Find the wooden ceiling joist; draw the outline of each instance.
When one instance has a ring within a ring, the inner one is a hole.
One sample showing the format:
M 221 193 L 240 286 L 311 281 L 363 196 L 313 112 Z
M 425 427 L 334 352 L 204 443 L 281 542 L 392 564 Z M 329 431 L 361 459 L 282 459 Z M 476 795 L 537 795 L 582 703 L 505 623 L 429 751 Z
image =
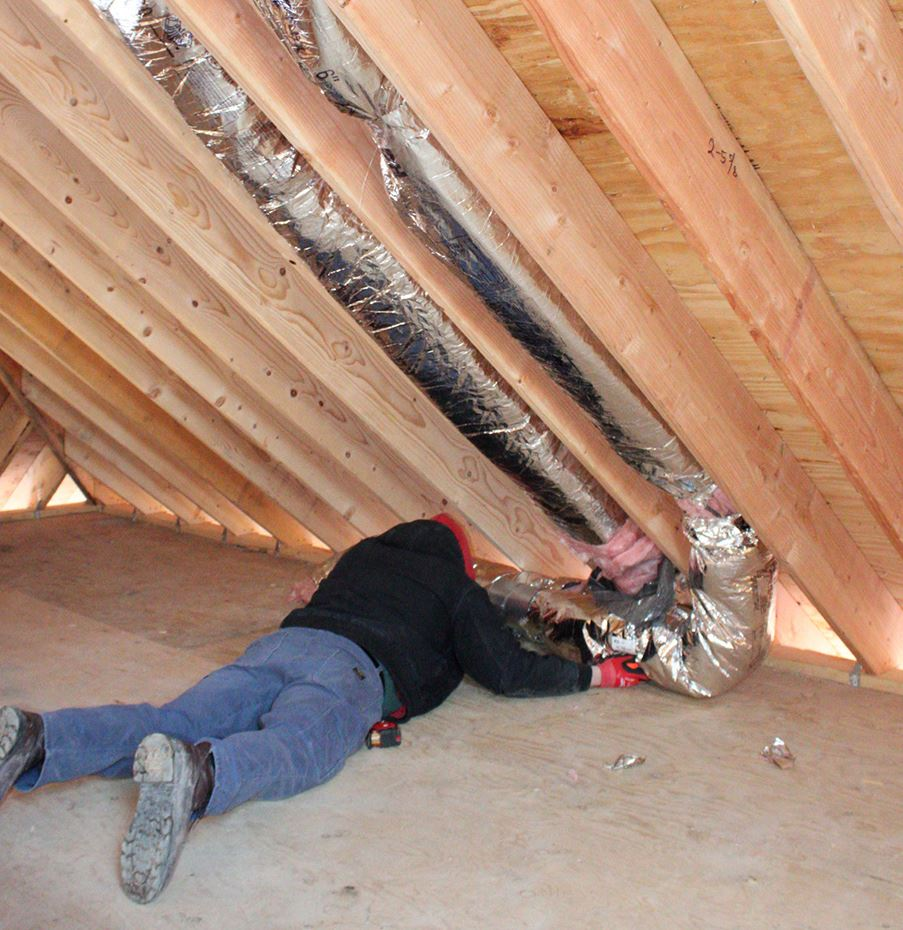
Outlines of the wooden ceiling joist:
M 267 222 L 252 202 L 176 115 L 172 103 L 86 2 L 68 0 L 0 8 L 0 69 L 36 107 L 44 113 L 156 222 L 165 225 L 173 238 L 228 289 L 250 319 L 285 343 L 313 376 L 325 383 L 442 495 L 518 563 L 555 574 L 579 574 L 582 564 L 559 545 L 559 532 L 526 493 L 477 452 L 327 294 L 308 268 L 299 266 L 291 247 Z M 104 100 L 103 113 L 94 105 Z
M 339 113 L 286 55 L 278 39 L 250 0 L 222 0 L 215 5 L 198 0 L 178 0 L 172 6 L 235 81 L 249 94 L 294 146 L 435 301 L 469 341 L 595 478 L 676 564 L 686 567 L 689 547 L 680 527 L 682 514 L 671 498 L 654 488 L 620 459 L 578 404 L 556 384 L 539 363 L 498 323 L 475 293 L 419 240 L 403 221 L 387 195 L 374 158 L 374 143 L 362 121 Z
M 903 613 L 803 470 L 662 274 L 472 17 L 457 0 L 392 4 L 362 0 L 330 1 L 333 8 L 533 256 L 704 465 L 723 486 L 822 613 L 866 664 L 879 671 L 903 663 Z
M 883 217 L 898 241 L 903 245 L 903 34 L 886 0 L 766 0 L 767 5 L 804 72 L 820 99 Z
M 211 453 L 150 401 L 120 378 L 102 359 L 77 340 L 4 276 L 0 274 L 0 334 L 4 347 L 17 362 L 122 446 L 131 450 L 175 487 L 179 488 L 201 509 L 235 536 L 260 533 L 261 526 L 233 502 L 240 499 L 252 514 L 256 512 L 248 500 L 248 482 Z
M 256 488 L 251 501 L 247 493 L 235 503 L 243 509 L 257 506 L 257 521 L 283 543 L 292 546 L 317 546 L 322 538 L 329 546 L 343 548 L 358 537 L 345 521 L 222 418 L 214 405 L 206 404 L 154 356 L 120 330 L 98 305 L 129 301 L 128 283 L 110 264 L 98 270 L 97 263 L 106 264 L 101 256 L 77 239 L 62 217 L 45 216 L 46 201 L 19 177 L 17 186 L 9 186 L 11 171 L 0 162 L 0 216 L 19 222 L 33 235 L 49 234 L 55 262 L 75 276 L 71 284 L 22 240 L 17 239 L 10 226 L 0 227 L 0 264 L 9 278 L 145 395 L 248 480 L 247 488 Z M 142 314 L 142 305 L 133 308 L 145 332 L 158 323 L 152 314 Z M 79 289 L 80 284 L 93 289 L 88 296 Z M 27 206 L 25 214 L 17 214 L 17 206 Z M 270 506 L 264 494 L 277 505 Z
M 700 80 L 650 0 L 616 4 L 590 0 L 524 0 L 599 113 L 697 251 L 770 362 L 816 426 L 898 551 L 903 554 L 903 415 L 892 396 L 834 304 L 826 286 Z M 903 181 L 899 144 L 891 144 L 897 176 Z M 898 142 L 903 141 L 903 103 L 897 104 Z M 826 18 L 821 5 L 813 17 Z

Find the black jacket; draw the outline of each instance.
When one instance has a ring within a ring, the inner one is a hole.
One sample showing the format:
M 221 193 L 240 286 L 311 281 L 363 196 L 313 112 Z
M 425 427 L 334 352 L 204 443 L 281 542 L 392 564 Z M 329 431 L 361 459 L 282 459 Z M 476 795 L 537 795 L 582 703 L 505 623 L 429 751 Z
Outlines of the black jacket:
M 459 543 L 449 528 L 429 519 L 398 525 L 380 536 L 365 539 L 347 551 L 322 583 L 307 607 L 290 612 L 281 625 L 329 630 L 355 642 L 386 667 L 410 716 L 424 713 L 439 705 L 458 685 L 465 672 L 496 693 L 517 696 L 565 694 L 588 689 L 592 668 L 550 656 L 540 656 L 522 649 L 481 587 L 467 576 Z

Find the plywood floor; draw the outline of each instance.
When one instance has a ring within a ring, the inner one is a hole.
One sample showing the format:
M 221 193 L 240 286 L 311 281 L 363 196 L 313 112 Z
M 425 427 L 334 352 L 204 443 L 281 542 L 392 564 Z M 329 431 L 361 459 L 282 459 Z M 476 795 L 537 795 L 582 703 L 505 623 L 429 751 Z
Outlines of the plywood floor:
M 127 901 L 116 886 L 118 844 L 130 817 L 136 791 L 129 781 L 90 780 L 9 798 L 0 810 L 0 929 L 13 930 L 205 927 L 280 930 L 307 928 L 635 928 L 899 930 L 903 920 L 903 698 L 766 668 L 717 703 L 701 704 L 648 687 L 558 699 L 506 702 L 465 683 L 442 708 L 407 725 L 401 750 L 358 753 L 333 782 L 289 801 L 254 804 L 202 823 L 192 832 L 173 882 L 158 902 L 142 908 Z M 45 709 L 56 705 L 167 698 L 240 651 L 247 639 L 275 625 L 285 610 L 285 594 L 299 566 L 110 517 L 91 515 L 0 526 L 0 700 Z M 796 769 L 782 772 L 758 758 L 760 748 L 778 734 L 799 756 Z M 604 765 L 624 751 L 647 756 L 643 767 L 613 774 Z

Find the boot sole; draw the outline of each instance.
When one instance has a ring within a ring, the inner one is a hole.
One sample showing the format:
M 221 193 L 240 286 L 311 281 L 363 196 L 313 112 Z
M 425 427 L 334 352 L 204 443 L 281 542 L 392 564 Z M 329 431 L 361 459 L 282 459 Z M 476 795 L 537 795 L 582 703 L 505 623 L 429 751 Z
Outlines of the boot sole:
M 5 705 L 0 711 L 0 802 L 25 770 L 26 765 L 24 757 L 17 763 L 14 750 L 18 742 L 22 724 L 21 717 L 15 708 Z
M 136 751 L 133 767 L 133 778 L 139 785 L 139 797 L 134 817 L 122 844 L 120 860 L 122 887 L 128 897 L 138 903 L 148 903 L 162 891 L 171 875 L 190 826 L 193 784 L 191 767 L 186 750 L 179 742 L 161 734 L 152 734 L 144 739 Z

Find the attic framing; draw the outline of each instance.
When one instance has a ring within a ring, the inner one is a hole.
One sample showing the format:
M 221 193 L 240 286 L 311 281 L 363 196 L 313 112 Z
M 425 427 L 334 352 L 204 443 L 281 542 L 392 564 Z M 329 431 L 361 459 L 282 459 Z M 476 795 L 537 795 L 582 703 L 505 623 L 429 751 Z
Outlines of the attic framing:
M 559 530 L 522 488 L 475 449 L 355 325 L 184 123 L 170 101 L 86 0 L 25 0 L 0 4 L 0 347 L 25 369 L 21 391 L 63 429 L 60 451 L 87 489 L 94 478 L 143 513 L 166 513 L 238 540 L 256 537 L 321 558 L 395 522 L 451 508 L 477 531 L 478 554 L 548 574 L 579 576 L 582 564 L 559 544 Z M 330 0 L 330 5 L 507 225 L 758 532 L 793 580 L 867 669 L 880 674 L 903 662 L 903 430 L 899 399 L 845 321 L 834 296 L 666 23 L 648 0 L 613 6 L 594 0 L 524 2 L 652 190 L 666 207 L 842 469 L 882 534 L 879 551 L 862 545 L 863 529 L 835 507 L 691 309 L 462 0 Z M 619 459 L 583 410 L 487 312 L 480 299 L 409 230 L 385 193 L 363 124 L 337 112 L 292 62 L 250 0 L 174 0 L 171 7 L 562 444 L 679 567 L 687 566 L 679 508 Z M 886 102 L 871 124 L 830 68 L 804 1 L 767 0 L 895 235 L 900 236 L 903 115 Z M 868 15 L 882 25 L 881 49 L 903 47 L 886 0 L 868 0 Z M 736 176 L 704 150 L 708 138 L 735 156 Z M 679 160 L 669 156 L 682 133 L 703 141 Z M 7 401 L 0 409 L 0 439 L 17 428 Z M 593 53 L 599 47 L 636 49 L 635 59 Z

